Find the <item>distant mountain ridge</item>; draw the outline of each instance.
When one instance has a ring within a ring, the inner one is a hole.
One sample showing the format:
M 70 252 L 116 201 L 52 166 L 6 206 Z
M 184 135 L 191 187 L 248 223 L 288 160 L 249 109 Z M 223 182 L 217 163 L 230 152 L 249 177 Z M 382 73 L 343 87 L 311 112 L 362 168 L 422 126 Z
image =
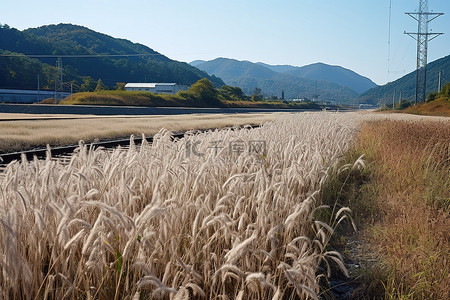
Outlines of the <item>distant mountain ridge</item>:
M 283 73 L 294 70 L 298 67 L 296 67 L 289 65 L 272 65 L 260 62 L 257 62 L 257 64 L 261 65 L 270 69 L 276 72 L 281 73 Z
M 300 67 L 297 67 L 289 65 L 271 65 L 259 62 L 259 64 L 278 72 L 293 75 L 302 78 L 317 80 L 324 80 L 348 87 L 358 93 L 362 93 L 372 88 L 377 86 L 373 81 L 366 77 L 362 76 L 351 70 L 339 66 L 335 66 L 322 63 L 316 63 Z
M 396 80 L 385 85 L 376 87 L 369 90 L 360 95 L 358 101 L 361 103 L 380 104 L 391 103 L 394 98 L 396 102 L 400 98 L 411 101 L 415 101 L 416 72 L 414 71 Z M 427 64 L 427 82 L 426 93 L 428 94 L 437 91 L 438 85 L 439 72 L 442 72 L 441 86 L 445 86 L 445 83 L 450 82 L 450 55 L 436 60 Z
M 0 53 L 7 54 L 19 54 L 80 55 L 93 56 L 82 58 L 63 58 L 64 81 L 74 82 L 76 87 L 80 87 L 89 75 L 96 82 L 99 78 L 108 86 L 115 86 L 116 82 L 172 82 L 180 84 L 190 85 L 203 78 L 207 78 L 218 87 L 224 84 L 222 80 L 186 63 L 173 60 L 144 45 L 135 43 L 128 40 L 115 38 L 92 30 L 86 27 L 69 24 L 59 24 L 27 29 L 22 31 L 4 26 L 0 27 Z M 54 83 L 56 58 L 3 57 L 0 60 L 0 87 L 7 88 L 15 88 L 34 89 L 37 85 L 37 76 L 40 75 L 41 87 L 51 88 Z M 103 55 L 123 55 L 130 54 L 132 56 L 100 56 Z M 133 56 L 133 54 L 141 54 L 144 56 Z
M 259 62 L 255 63 L 248 61 L 242 61 L 226 58 L 218 58 L 210 61 L 206 61 L 198 60 L 190 63 L 200 69 L 205 71 L 209 74 L 218 76 L 229 85 L 241 87 L 246 93 L 251 93 L 255 87 L 261 88 L 264 93 L 269 96 L 272 95 L 281 96 L 281 92 L 284 91 L 287 98 L 313 98 L 319 95 L 321 99 L 326 99 L 352 101 L 360 93 L 356 91 L 366 90 L 370 87 L 377 86 L 371 80 L 341 67 L 327 65 L 320 63 L 302 67 L 298 67 L 287 65 L 282 65 L 274 66 Z

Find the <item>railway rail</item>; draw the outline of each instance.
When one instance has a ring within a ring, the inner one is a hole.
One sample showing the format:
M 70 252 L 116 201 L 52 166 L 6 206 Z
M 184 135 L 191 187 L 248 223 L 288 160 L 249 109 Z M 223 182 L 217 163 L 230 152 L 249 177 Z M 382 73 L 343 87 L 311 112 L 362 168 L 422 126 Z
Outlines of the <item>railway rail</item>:
M 48 149 L 46 148 L 41 148 L 35 149 L 10 153 L 0 154 L 0 174 L 6 166 L 6 165 L 16 160 L 21 160 L 23 155 L 29 160 L 33 160 L 35 156 L 39 159 L 45 159 L 47 155 Z M 130 145 L 130 138 L 126 139 L 121 139 L 115 140 L 86 143 L 86 146 L 95 148 L 102 147 L 106 149 L 113 149 L 119 147 L 117 146 L 126 147 Z M 78 145 L 73 145 L 57 147 L 54 147 L 50 149 L 52 157 L 57 158 L 70 159 L 70 155 L 80 146 Z M 173 140 L 181 138 L 189 131 L 184 131 L 180 132 L 174 132 L 172 136 Z M 138 145 L 142 143 L 143 139 L 142 137 L 134 137 L 133 139 L 135 144 Z M 198 132 L 206 132 L 217 128 L 208 128 L 210 129 L 196 130 Z M 153 141 L 153 137 L 146 137 L 147 142 L 151 143 Z M 247 125 L 247 128 L 255 128 L 261 125 Z M 223 129 L 230 129 L 230 127 L 224 127 Z
M 16 152 L 3 154 L 0 154 L 0 168 L 5 166 L 11 162 L 15 160 L 21 160 L 23 154 L 28 160 L 32 160 L 35 156 L 39 159 L 43 159 L 46 157 L 48 150 L 47 148 L 40 148 L 36 149 Z M 130 143 L 130 138 L 126 139 L 123 139 L 107 141 L 87 143 L 86 146 L 96 148 L 103 147 L 107 149 L 111 149 L 115 148 L 119 146 L 128 146 Z M 74 152 L 80 145 L 68 145 L 70 146 L 55 147 L 50 149 L 52 156 L 55 157 L 67 156 Z M 186 132 L 182 132 L 180 133 L 175 133 L 172 138 L 182 138 Z M 138 145 L 142 143 L 143 138 L 134 137 L 134 143 Z M 146 137 L 147 142 L 152 142 L 153 137 Z

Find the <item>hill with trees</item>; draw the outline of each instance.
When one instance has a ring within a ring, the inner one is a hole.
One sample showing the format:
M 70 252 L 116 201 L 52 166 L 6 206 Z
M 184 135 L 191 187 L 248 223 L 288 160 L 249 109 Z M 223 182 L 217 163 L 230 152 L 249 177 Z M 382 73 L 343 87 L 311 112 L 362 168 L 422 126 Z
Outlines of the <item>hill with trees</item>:
M 380 104 L 381 105 L 392 103 L 393 97 L 397 101 L 400 97 L 408 101 L 415 101 L 416 73 L 415 71 L 385 85 L 373 88 L 360 95 L 359 100 L 360 103 Z M 431 62 L 427 64 L 427 94 L 436 92 L 438 88 L 439 72 L 442 72 L 441 85 L 442 87 L 445 83 L 450 82 L 450 55 L 449 55 Z
M 240 87 L 245 93 L 254 95 L 258 91 L 268 97 L 273 96 L 281 97 L 283 90 L 286 98 L 306 98 L 310 99 L 320 97 L 320 99 L 330 99 L 348 103 L 354 100 L 359 94 L 348 87 L 324 80 L 303 78 L 291 74 L 276 71 L 277 67 L 284 67 L 282 66 L 276 66 L 272 68 L 261 63 L 256 63 L 225 58 L 218 58 L 210 61 L 195 61 L 191 63 L 209 74 L 217 76 L 224 80 L 227 85 Z M 288 66 L 287 70 L 295 70 L 295 67 L 289 68 Z
M 7 25 L 0 26 L 0 88 L 36 89 L 39 74 L 40 88 L 53 89 L 57 74 L 56 69 L 56 57 L 42 57 L 30 58 L 24 55 L 41 55 L 62 56 L 72 55 L 77 57 L 66 57 L 62 58 L 63 68 L 63 79 L 67 87 L 72 83 L 76 91 L 93 91 L 98 85 L 100 79 L 106 87 L 115 87 L 118 82 L 172 82 L 185 85 L 190 85 L 203 78 L 208 78 L 217 88 L 225 84 L 220 78 L 212 76 L 186 63 L 172 60 L 144 45 L 135 43 L 124 39 L 119 39 L 97 32 L 85 27 L 71 24 L 60 24 L 32 28 L 20 31 Z M 21 56 L 17 54 L 26 54 Z
M 322 63 L 316 63 L 305 66 L 299 67 L 286 66 L 284 73 L 302 78 L 317 80 L 323 80 L 331 82 L 350 88 L 359 94 L 377 86 L 373 81 L 366 77 L 362 76 L 351 70 L 339 66 L 335 66 Z M 282 65 L 277 67 L 283 67 Z
M 62 100 L 59 104 L 72 105 L 105 105 L 148 106 L 160 106 L 165 107 L 169 106 L 196 107 L 222 107 L 245 108 L 295 109 L 320 109 L 324 107 L 312 102 L 290 102 L 277 100 L 275 101 L 258 101 L 258 97 L 252 96 L 253 97 L 246 96 L 240 88 L 224 85 L 218 89 L 208 79 L 204 78 L 195 83 L 186 91 L 179 91 L 176 95 L 166 94 L 157 94 L 145 91 L 102 90 L 91 92 L 83 92 L 73 94 Z

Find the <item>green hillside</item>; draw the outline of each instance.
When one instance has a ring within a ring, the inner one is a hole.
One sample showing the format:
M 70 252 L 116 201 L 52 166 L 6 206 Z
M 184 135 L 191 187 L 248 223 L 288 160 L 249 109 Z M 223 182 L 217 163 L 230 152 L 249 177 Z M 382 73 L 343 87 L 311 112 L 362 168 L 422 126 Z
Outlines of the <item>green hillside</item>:
M 0 29 L 0 57 L 0 88 L 13 88 L 36 89 L 38 74 L 40 78 L 40 87 L 52 89 L 54 85 L 56 58 L 48 58 L 44 57 L 36 58 L 3 56 L 18 53 L 33 55 L 86 55 L 91 57 L 74 58 L 63 58 L 64 75 L 63 82 L 73 82 L 77 91 L 86 91 L 95 89 L 97 80 L 101 79 L 106 86 L 113 87 L 119 82 L 174 82 L 179 84 L 190 85 L 202 78 L 208 78 L 216 87 L 224 84 L 221 79 L 206 73 L 186 63 L 172 60 L 146 46 L 96 32 L 85 27 L 69 24 L 60 24 L 32 28 L 22 31 L 4 25 Z M 144 54 L 144 56 L 94 56 L 97 55 L 123 55 L 127 54 Z
M 322 63 L 316 63 L 300 67 L 298 67 L 287 65 L 270 65 L 262 63 L 257 63 L 277 72 L 291 75 L 306 79 L 327 81 L 350 88 L 351 89 L 358 93 L 363 93 L 369 89 L 377 86 L 373 81 L 366 77 L 362 76 L 351 70 L 339 66 L 335 66 Z
M 349 103 L 355 99 L 358 95 L 355 91 L 347 87 L 329 81 L 308 79 L 284 73 L 280 73 L 260 63 L 256 63 L 225 58 L 218 58 L 214 60 L 205 62 L 197 61 L 190 63 L 195 65 L 200 69 L 205 71 L 209 74 L 217 76 L 224 80 L 226 84 L 240 87 L 247 94 L 252 94 L 255 88 L 259 88 L 265 96 L 276 96 L 281 97 L 283 90 L 286 98 L 314 98 L 317 93 L 322 100 L 337 100 L 341 103 Z
M 415 101 L 416 72 L 415 71 L 406 75 L 401 78 L 382 86 L 371 89 L 364 93 L 359 98 L 359 102 L 363 103 L 380 104 L 391 103 L 395 93 L 396 101 L 400 96 L 400 92 L 402 98 L 411 101 Z M 438 80 L 439 72 L 442 71 L 442 86 L 444 86 L 446 82 L 450 82 L 450 55 L 439 59 L 427 64 L 427 94 L 438 91 Z

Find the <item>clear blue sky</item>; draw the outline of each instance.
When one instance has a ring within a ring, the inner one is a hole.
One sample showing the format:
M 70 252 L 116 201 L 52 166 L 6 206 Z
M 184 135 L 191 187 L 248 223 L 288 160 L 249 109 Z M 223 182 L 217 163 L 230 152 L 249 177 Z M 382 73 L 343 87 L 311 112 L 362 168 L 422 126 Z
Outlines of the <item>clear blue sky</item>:
M 208 60 L 223 57 L 273 64 L 287 64 L 299 66 L 319 62 L 343 66 L 370 78 L 379 85 L 388 82 L 388 22 L 389 0 L 229 0 L 225 1 L 211 0 L 130 0 L 126 1 L 106 0 L 51 1 L 47 0 L 2 0 L 0 7 L 0 23 L 20 29 L 50 24 L 67 23 L 82 25 L 106 34 L 144 44 L 173 59 L 189 62 L 198 59 Z M 390 80 L 396 79 L 415 69 L 416 53 L 416 42 L 402 33 L 406 31 L 417 31 L 417 23 L 403 12 L 418 10 L 418 0 L 392 0 Z M 429 9 L 447 14 L 433 21 L 430 27 L 434 32 L 447 32 L 429 43 L 428 62 L 450 54 L 450 0 L 429 0 Z

